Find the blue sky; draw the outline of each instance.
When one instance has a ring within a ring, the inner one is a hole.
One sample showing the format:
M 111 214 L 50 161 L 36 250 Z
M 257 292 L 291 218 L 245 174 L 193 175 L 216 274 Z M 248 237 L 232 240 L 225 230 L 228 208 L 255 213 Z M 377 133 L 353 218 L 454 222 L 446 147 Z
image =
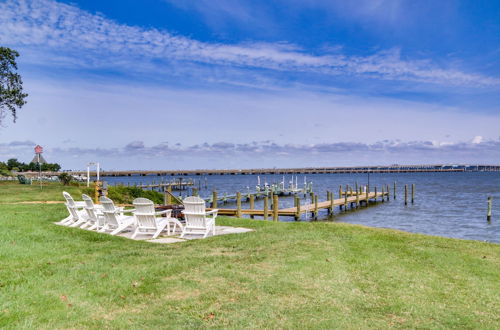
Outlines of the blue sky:
M 406 163 L 500 163 L 500 3 L 495 1 L 423 1 L 370 0 L 348 1 L 286 0 L 264 1 L 208 0 L 8 1 L 0 0 L 0 45 L 14 48 L 21 53 L 18 63 L 29 98 L 15 125 L 7 117 L 0 129 L 0 158 L 16 157 L 25 161 L 30 161 L 34 144 L 44 145 L 47 160 L 60 162 L 65 169 L 82 169 L 88 161 L 100 161 L 106 169 L 152 169 L 323 166 Z

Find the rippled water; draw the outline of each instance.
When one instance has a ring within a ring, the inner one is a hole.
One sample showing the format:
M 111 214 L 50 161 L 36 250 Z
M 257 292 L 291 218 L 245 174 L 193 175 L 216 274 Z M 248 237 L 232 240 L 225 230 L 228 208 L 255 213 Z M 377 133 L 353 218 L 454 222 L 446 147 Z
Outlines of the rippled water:
M 363 207 L 355 211 L 343 213 L 336 209 L 333 217 L 329 217 L 325 210 L 321 211 L 319 219 L 360 224 L 368 226 L 398 229 L 405 231 L 458 238 L 487 241 L 500 243 L 500 172 L 468 172 L 464 173 L 404 173 L 370 174 L 370 187 L 378 186 L 379 191 L 382 184 L 389 184 L 392 192 L 394 181 L 397 186 L 397 200 L 391 196 L 390 202 L 380 203 L 367 208 Z M 248 187 L 253 191 L 257 182 L 257 176 L 252 175 L 184 177 L 184 180 L 191 178 L 196 180 L 196 186 L 201 187 L 200 196 L 209 197 L 215 188 L 221 196 L 224 192 L 232 195 L 237 191 L 245 193 Z M 314 190 L 319 196 L 319 201 L 326 200 L 326 190 L 334 191 L 337 199 L 339 185 L 367 184 L 368 174 L 317 174 L 306 176 L 308 181 L 312 181 Z M 162 179 L 171 180 L 178 177 L 166 177 L 148 176 L 146 177 L 108 177 L 104 179 L 111 184 L 119 182 L 129 183 L 158 181 Z M 415 203 L 404 206 L 404 184 L 416 184 Z M 486 222 L 487 196 L 493 196 L 493 214 L 491 223 Z M 281 182 L 283 175 L 260 176 L 261 180 L 270 183 Z M 293 206 L 293 197 L 280 197 L 280 208 Z M 304 175 L 298 175 L 299 188 L 303 186 Z M 255 208 L 262 208 L 262 200 L 257 200 Z M 233 208 L 236 204 L 228 203 L 222 207 Z M 293 218 L 282 218 L 281 221 L 294 221 Z M 292 179 L 289 174 L 285 179 L 286 183 Z M 183 191 L 183 195 L 189 194 L 189 191 Z M 305 204 L 304 198 L 300 204 Z M 249 207 L 244 202 L 243 207 Z

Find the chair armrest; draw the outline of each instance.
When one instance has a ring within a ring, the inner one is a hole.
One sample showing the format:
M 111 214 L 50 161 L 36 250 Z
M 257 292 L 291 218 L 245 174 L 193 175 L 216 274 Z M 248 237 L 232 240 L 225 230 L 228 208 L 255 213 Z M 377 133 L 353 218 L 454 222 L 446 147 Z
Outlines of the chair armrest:
M 157 212 L 155 212 L 155 215 L 160 215 L 167 214 L 167 217 L 169 217 L 172 211 L 170 208 L 169 210 L 165 210 Z
M 215 220 L 216 216 L 217 218 L 218 212 L 219 210 L 217 209 L 212 210 L 207 212 L 206 213 L 207 216 L 211 215 L 210 219 L 211 218 Z

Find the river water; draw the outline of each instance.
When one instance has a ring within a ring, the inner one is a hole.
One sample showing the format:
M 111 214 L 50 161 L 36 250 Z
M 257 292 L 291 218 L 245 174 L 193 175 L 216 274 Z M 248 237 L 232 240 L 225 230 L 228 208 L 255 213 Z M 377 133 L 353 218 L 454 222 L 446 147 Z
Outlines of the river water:
M 338 199 L 339 185 L 366 185 L 369 179 L 371 187 L 377 186 L 379 191 L 382 185 L 389 184 L 391 189 L 391 197 L 389 202 L 379 203 L 369 207 L 363 207 L 351 212 L 340 212 L 336 209 L 333 216 L 329 216 L 325 210 L 320 211 L 318 220 L 344 222 L 376 227 L 399 229 L 404 231 L 457 238 L 486 241 L 500 243 L 500 172 L 465 172 L 463 173 L 399 173 L 369 174 L 326 174 L 298 175 L 299 188 L 303 186 L 305 176 L 307 182 L 312 182 L 314 191 L 319 197 L 319 201 L 326 200 L 326 190 L 333 191 Z M 243 194 L 249 190 L 254 192 L 257 181 L 257 175 L 216 175 L 212 176 L 184 176 L 183 180 L 194 179 L 202 197 L 209 197 L 215 188 L 221 197 L 224 193 L 232 196 L 237 190 Z M 134 176 L 132 177 L 107 177 L 103 179 L 112 185 L 119 183 L 148 183 L 152 181 L 171 180 L 181 177 Z M 415 203 L 404 206 L 404 184 L 415 184 Z M 283 180 L 283 175 L 260 175 L 261 182 L 277 183 Z M 492 221 L 487 223 L 486 216 L 488 195 L 493 197 Z M 293 197 L 280 197 L 280 208 L 293 207 Z M 397 189 L 396 200 L 392 196 L 394 182 L 396 182 Z M 235 208 L 235 203 L 223 204 L 218 207 Z M 263 208 L 261 199 L 256 201 L 255 208 Z M 185 196 L 190 194 L 189 190 L 175 193 Z M 280 221 L 295 221 L 290 217 L 282 217 Z M 287 183 L 292 179 L 291 174 L 284 176 Z M 312 201 L 301 198 L 302 205 Z M 310 221 L 310 218 L 303 217 L 300 221 Z M 248 207 L 248 203 L 243 203 L 243 208 Z

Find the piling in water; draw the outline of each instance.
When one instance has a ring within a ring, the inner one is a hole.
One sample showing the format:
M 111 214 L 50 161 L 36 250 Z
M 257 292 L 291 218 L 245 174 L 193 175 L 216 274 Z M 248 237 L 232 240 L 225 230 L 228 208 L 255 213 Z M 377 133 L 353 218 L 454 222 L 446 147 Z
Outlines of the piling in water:
M 241 193 L 239 192 L 237 192 L 236 195 L 237 212 L 237 217 L 241 218 L 242 214 L 241 197 Z
M 414 201 L 415 185 L 416 184 L 412 184 L 411 195 L 411 202 L 413 205 Z
M 348 198 L 347 189 L 344 195 L 344 211 L 347 211 Z
M 396 199 L 396 182 L 394 182 L 394 183 L 393 198 Z
M 217 200 L 218 196 L 217 195 L 217 191 L 214 190 L 212 193 L 212 208 L 217 208 Z
M 301 213 L 300 200 L 299 196 L 295 196 L 295 203 L 296 209 L 295 220 L 299 220 L 300 218 Z
M 404 205 L 407 205 L 408 203 L 408 186 L 409 185 L 405 184 L 405 194 L 404 201 Z
M 487 221 L 491 221 L 492 213 L 492 198 L 490 195 L 487 200 L 488 205 L 487 210 Z
M 277 194 L 274 194 L 273 199 L 273 221 L 278 221 L 278 209 L 279 205 L 278 196 Z
M 316 194 L 314 197 L 314 218 L 317 219 L 318 215 L 318 197 Z
M 266 195 L 264 198 L 264 204 L 263 209 L 264 213 L 263 217 L 265 221 L 266 220 L 268 219 L 268 198 Z

